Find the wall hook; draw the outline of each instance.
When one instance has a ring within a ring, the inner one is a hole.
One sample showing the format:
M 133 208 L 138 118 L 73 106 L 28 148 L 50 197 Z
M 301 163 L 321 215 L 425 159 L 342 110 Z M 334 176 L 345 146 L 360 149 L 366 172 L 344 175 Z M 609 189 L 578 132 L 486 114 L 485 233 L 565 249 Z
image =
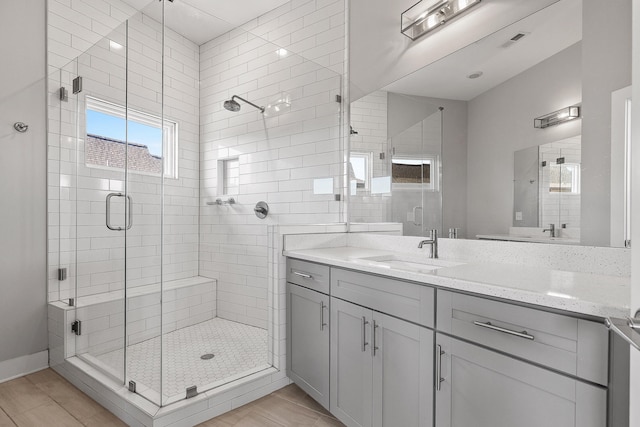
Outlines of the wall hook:
M 13 126 L 15 130 L 21 133 L 25 133 L 28 129 L 30 127 L 26 124 L 22 122 L 15 122 Z

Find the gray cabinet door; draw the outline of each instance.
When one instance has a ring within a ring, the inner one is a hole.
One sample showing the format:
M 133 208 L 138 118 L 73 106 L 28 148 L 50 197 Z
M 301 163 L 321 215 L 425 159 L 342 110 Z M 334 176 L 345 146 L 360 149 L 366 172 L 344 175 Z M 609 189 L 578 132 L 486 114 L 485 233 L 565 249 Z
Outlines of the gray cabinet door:
M 580 381 L 483 348 L 448 336 L 436 334 L 436 383 L 441 377 L 440 390 L 436 390 L 436 427 L 538 427 L 543 426 L 566 427 L 606 427 L 606 389 L 588 384 Z
M 371 335 L 372 311 L 368 309 L 331 297 L 331 351 L 330 412 L 349 427 L 370 427 L 372 423 L 372 376 Z
M 329 363 L 330 359 L 329 346 L 330 337 L 329 332 L 329 296 L 294 284 L 289 283 L 287 297 L 287 323 L 288 351 L 287 366 L 288 376 L 307 393 L 327 409 L 329 409 Z
M 433 425 L 433 352 L 434 332 L 423 327 L 379 313 L 374 312 L 372 326 L 371 351 L 373 358 L 373 427 L 429 427 Z

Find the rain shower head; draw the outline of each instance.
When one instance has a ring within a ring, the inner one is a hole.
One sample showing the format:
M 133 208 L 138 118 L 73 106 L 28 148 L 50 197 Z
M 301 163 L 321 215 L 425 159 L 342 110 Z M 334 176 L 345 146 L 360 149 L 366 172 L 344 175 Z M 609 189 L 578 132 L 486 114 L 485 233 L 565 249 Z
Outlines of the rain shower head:
M 266 107 L 261 107 L 237 95 L 233 95 L 231 99 L 224 101 L 223 107 L 227 110 L 233 112 L 237 112 L 241 109 L 241 105 L 235 100 L 235 98 L 239 99 L 248 104 L 256 108 L 264 113 Z

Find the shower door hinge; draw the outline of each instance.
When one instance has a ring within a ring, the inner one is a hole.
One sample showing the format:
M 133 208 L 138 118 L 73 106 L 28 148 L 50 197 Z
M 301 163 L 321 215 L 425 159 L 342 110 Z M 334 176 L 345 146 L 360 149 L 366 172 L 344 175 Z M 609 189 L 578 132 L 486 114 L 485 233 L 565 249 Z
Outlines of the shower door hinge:
M 336 101 L 337 103 L 341 103 L 342 102 L 342 98 L 341 95 L 336 95 Z
M 57 273 L 58 282 L 59 281 L 63 281 L 67 279 L 67 268 L 58 268 Z
M 133 393 L 136 393 L 136 382 L 132 380 L 130 380 L 128 384 L 128 390 Z
M 64 102 L 68 102 L 68 92 L 66 88 L 64 87 L 60 87 L 59 92 L 59 99 Z
M 79 76 L 73 79 L 73 94 L 77 94 L 81 92 L 82 92 L 82 78 L 83 77 Z
M 565 163 L 565 159 L 564 157 L 560 157 L 556 159 L 556 164 L 563 164 Z
M 71 325 L 71 331 L 76 335 L 80 336 L 81 334 L 81 321 L 79 320 L 75 320 Z
M 188 399 L 194 397 L 198 395 L 197 386 L 193 385 L 195 386 L 188 387 L 186 390 L 186 399 Z

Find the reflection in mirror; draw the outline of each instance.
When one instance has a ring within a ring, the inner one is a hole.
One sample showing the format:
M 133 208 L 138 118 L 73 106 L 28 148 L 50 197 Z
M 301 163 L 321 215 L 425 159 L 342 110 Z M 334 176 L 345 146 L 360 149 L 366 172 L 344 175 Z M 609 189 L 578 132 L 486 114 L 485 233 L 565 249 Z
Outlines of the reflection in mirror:
M 440 184 L 442 129 L 442 109 L 429 101 L 392 93 L 379 91 L 351 103 L 351 149 L 349 159 L 351 218 L 353 222 L 395 222 L 403 224 L 404 235 L 422 236 L 427 229 L 442 229 L 442 198 Z
M 619 168 L 614 168 L 620 150 L 612 134 L 624 134 L 625 122 L 612 121 L 612 93 L 631 85 L 631 1 L 603 2 L 588 0 L 483 1 L 474 11 L 414 41 L 393 32 L 403 5 L 381 0 L 352 0 L 351 80 L 352 108 L 351 126 L 360 133 L 351 137 L 351 150 L 355 153 L 372 152 L 372 179 L 392 175 L 392 170 L 384 170 L 381 161 L 388 169 L 393 147 L 400 162 L 401 134 L 430 116 L 423 109 L 441 107 L 441 144 L 436 192 L 440 198 L 440 220 L 425 203 L 399 203 L 402 183 L 391 182 L 391 192 L 378 196 L 357 187 L 350 200 L 350 222 L 402 222 L 405 234 L 425 233 L 430 228 L 439 228 L 443 236 L 449 228 L 460 228 L 458 237 L 475 239 L 487 235 L 542 237 L 542 241 L 607 246 L 624 241 L 621 223 L 626 204 L 623 185 L 615 185 Z M 569 106 L 579 106 L 584 117 L 544 128 L 534 128 L 534 119 Z M 429 201 L 430 176 L 421 175 L 423 202 Z M 365 9 L 384 10 L 364 22 L 359 12 Z M 415 162 L 422 162 L 421 171 L 432 169 L 425 152 Z M 459 46 L 462 34 L 478 36 Z M 488 20 L 489 15 L 498 14 L 502 6 L 510 9 L 498 16 Z M 397 108 L 397 99 L 403 99 L 407 108 Z M 380 43 L 380 49 L 371 49 L 373 43 Z M 507 15 L 511 20 L 497 25 Z M 371 142 L 371 149 L 361 146 Z M 519 153 L 530 153 L 519 159 Z

